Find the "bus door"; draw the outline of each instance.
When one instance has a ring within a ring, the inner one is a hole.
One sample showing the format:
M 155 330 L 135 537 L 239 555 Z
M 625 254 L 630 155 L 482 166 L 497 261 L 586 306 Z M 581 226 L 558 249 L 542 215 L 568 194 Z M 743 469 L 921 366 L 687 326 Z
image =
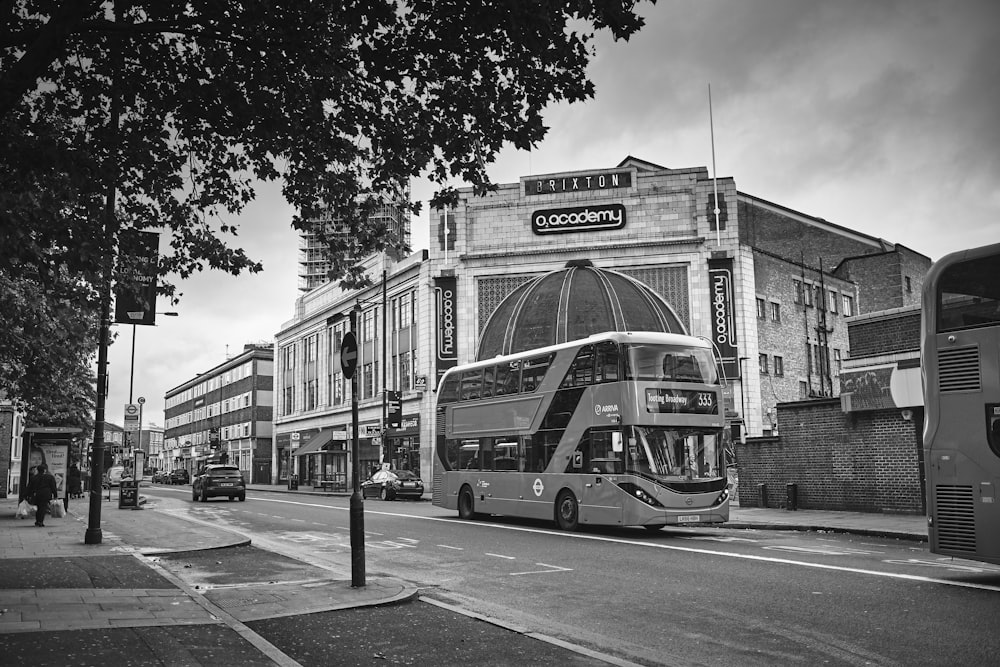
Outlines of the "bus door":
M 623 499 L 621 490 L 612 479 L 623 472 L 623 451 L 621 430 L 590 430 L 584 436 L 573 454 L 567 472 L 578 474 L 582 481 L 579 491 L 580 522 L 612 525 L 621 524 L 623 519 Z

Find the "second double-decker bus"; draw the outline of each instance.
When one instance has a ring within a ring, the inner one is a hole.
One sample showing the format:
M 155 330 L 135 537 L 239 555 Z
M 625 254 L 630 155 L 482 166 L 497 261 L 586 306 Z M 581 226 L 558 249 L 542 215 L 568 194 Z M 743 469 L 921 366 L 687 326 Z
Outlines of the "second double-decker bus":
M 933 265 L 923 285 L 923 335 L 921 347 L 925 416 L 923 440 L 927 493 L 929 549 L 934 553 L 1000 564 L 1000 243 L 947 255 Z
M 725 522 L 730 514 L 725 455 L 722 389 L 710 343 L 686 335 L 646 332 L 607 332 L 579 340 L 450 368 L 439 383 L 436 416 L 436 452 L 433 498 L 435 505 L 457 510 L 462 519 L 489 514 L 552 520 L 563 530 L 575 530 L 580 524 L 634 526 L 657 530 L 668 525 Z

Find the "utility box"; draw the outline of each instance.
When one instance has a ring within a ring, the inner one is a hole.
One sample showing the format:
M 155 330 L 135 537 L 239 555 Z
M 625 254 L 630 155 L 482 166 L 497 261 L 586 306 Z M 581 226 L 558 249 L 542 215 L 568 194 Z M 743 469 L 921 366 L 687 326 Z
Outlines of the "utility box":
M 788 483 L 786 486 L 786 509 L 792 511 L 797 510 L 798 501 L 797 484 L 795 483 Z
M 298 475 L 293 474 L 289 476 L 288 483 L 288 490 L 298 490 L 299 480 Z

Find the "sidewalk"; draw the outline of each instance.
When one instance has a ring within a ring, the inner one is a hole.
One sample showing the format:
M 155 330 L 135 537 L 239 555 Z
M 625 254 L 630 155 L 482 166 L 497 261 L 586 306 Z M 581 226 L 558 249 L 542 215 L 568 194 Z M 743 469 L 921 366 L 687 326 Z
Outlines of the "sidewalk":
M 155 507 L 134 510 L 118 508 L 116 493 L 111 501 L 102 500 L 100 545 L 85 545 L 90 499 L 72 500 L 69 513 L 62 519 L 46 518 L 45 528 L 34 527 L 32 519 L 15 519 L 16 498 L 0 499 L 0 653 L 5 664 L 61 665 L 72 664 L 255 665 L 299 665 L 252 628 L 285 623 L 271 639 L 294 632 L 300 618 L 321 619 L 324 612 L 388 604 L 417 599 L 417 588 L 396 579 L 367 577 L 365 587 L 351 588 L 351 571 L 335 572 L 254 548 L 245 536 L 157 511 Z M 926 518 L 918 516 L 733 507 L 728 528 L 822 530 L 926 541 Z M 170 569 L 224 562 L 235 571 L 250 569 L 276 573 L 262 577 L 245 576 L 251 587 L 234 584 L 195 590 Z M 495 627 L 512 637 L 492 641 L 526 642 L 526 656 L 565 650 Z M 304 495 L 351 495 L 317 491 L 308 486 L 291 492 L 284 486 L 250 485 L 249 493 L 265 491 Z M 434 650 L 429 638 L 437 629 L 425 629 L 428 650 Z

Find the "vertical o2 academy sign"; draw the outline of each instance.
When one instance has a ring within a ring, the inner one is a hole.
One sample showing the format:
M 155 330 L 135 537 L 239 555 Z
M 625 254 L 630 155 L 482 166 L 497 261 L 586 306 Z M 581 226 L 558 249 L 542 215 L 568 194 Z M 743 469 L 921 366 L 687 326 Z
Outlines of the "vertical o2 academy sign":
M 740 376 L 734 307 L 733 270 L 733 260 L 729 258 L 709 260 L 709 285 L 712 340 L 721 354 L 722 369 L 727 378 L 735 378 Z
M 436 327 L 436 378 L 438 382 L 447 370 L 457 365 L 458 361 L 457 346 L 457 279 L 452 276 L 435 277 Z

